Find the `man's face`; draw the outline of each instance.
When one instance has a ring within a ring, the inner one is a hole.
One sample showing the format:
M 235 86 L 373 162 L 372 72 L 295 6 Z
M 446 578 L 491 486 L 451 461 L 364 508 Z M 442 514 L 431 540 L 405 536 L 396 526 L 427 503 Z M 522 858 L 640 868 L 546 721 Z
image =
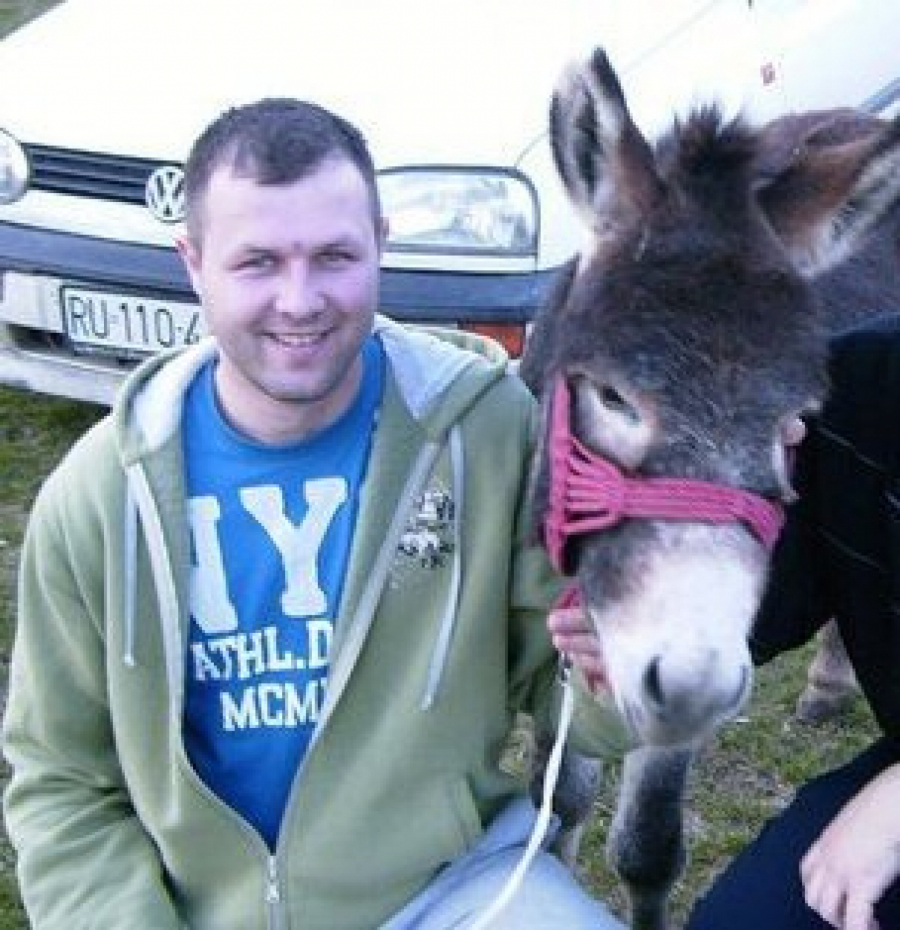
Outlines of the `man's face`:
M 376 228 L 369 191 L 361 174 L 350 161 L 332 158 L 301 179 L 286 185 L 262 185 L 223 166 L 213 174 L 203 203 L 200 242 L 181 241 L 180 248 L 195 289 L 204 307 L 207 323 L 221 350 L 215 381 L 219 400 L 227 417 L 237 428 L 263 441 L 282 442 L 306 436 L 335 420 L 353 401 L 361 376 L 361 346 L 370 332 L 377 303 L 382 230 Z

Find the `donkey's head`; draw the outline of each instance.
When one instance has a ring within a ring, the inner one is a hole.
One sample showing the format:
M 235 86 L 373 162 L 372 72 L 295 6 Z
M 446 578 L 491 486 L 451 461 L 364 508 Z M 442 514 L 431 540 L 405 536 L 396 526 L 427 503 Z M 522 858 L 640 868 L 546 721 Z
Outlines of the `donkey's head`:
M 684 742 L 702 736 L 739 709 L 749 690 L 752 670 L 745 641 L 760 598 L 782 503 L 791 499 L 790 449 L 804 434 L 800 416 L 820 404 L 826 389 L 824 332 L 819 327 L 810 279 L 831 262 L 841 259 L 876 221 L 900 187 L 897 125 L 852 145 L 838 159 L 799 154 L 780 160 L 780 170 L 759 172 L 759 137 L 741 121 L 724 122 L 715 106 L 696 110 L 652 148 L 632 121 L 619 82 L 604 53 L 598 49 L 587 63 L 567 71 L 552 100 L 550 131 L 554 155 L 564 186 L 589 232 L 588 245 L 562 275 L 554 298 L 537 323 L 522 372 L 543 399 L 545 430 L 534 482 L 535 515 L 563 568 L 576 576 L 583 599 L 601 641 L 615 698 L 639 739 L 652 743 Z

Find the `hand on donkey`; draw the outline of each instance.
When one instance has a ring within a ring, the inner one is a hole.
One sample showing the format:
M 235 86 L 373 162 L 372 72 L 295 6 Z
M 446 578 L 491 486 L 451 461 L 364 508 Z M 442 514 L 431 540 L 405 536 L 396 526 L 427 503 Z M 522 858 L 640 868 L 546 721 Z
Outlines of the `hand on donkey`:
M 555 647 L 570 658 L 575 666 L 579 668 L 592 692 L 596 694 L 608 687 L 605 664 L 601 644 L 588 618 L 581 607 L 568 607 L 554 609 L 548 616 L 547 624 Z

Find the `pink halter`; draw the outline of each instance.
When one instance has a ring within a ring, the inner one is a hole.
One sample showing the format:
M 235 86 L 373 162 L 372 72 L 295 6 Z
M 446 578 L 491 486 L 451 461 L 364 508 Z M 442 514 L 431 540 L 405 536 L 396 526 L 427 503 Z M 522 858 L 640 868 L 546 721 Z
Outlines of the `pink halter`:
M 553 566 L 564 573 L 564 548 L 569 537 L 611 527 L 627 517 L 635 517 L 716 523 L 739 522 L 745 523 L 767 549 L 774 547 L 784 521 L 783 508 L 779 504 L 747 491 L 698 480 L 628 477 L 615 465 L 586 448 L 570 431 L 570 393 L 562 376 L 555 380 L 551 399 L 548 444 L 550 476 L 549 501 L 543 527 L 545 544 Z

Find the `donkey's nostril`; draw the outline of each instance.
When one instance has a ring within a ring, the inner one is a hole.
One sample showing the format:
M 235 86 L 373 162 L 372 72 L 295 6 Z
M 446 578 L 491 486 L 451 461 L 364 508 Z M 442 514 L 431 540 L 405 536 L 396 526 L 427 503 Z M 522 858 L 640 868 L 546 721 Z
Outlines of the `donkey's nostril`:
M 663 705 L 665 699 L 663 691 L 661 676 L 661 658 L 658 656 L 650 661 L 644 675 L 644 687 L 649 699 L 654 703 L 658 705 Z

